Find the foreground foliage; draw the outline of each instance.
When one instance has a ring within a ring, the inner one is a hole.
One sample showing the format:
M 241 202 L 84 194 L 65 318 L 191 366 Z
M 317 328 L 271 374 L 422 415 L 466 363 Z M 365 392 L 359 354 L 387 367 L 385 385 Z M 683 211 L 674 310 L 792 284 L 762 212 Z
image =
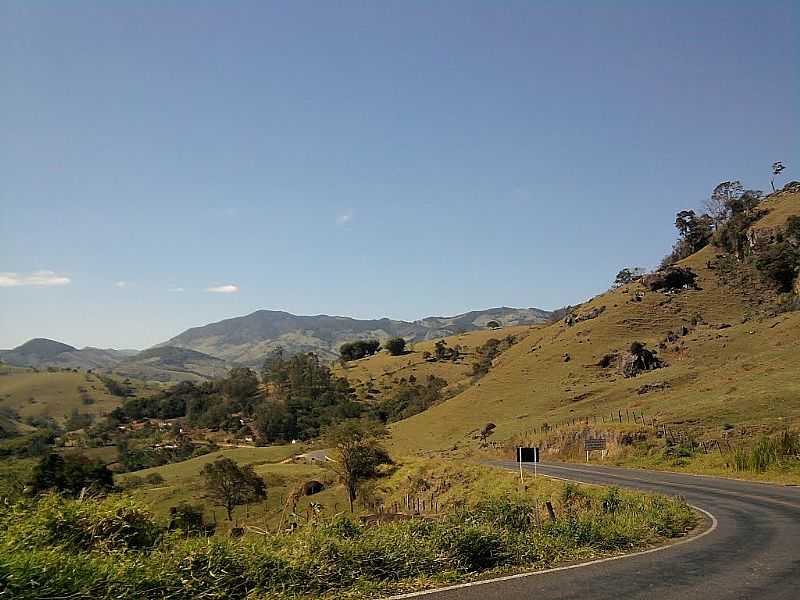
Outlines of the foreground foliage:
M 694 524 L 693 514 L 683 501 L 618 490 L 592 490 L 567 484 L 553 501 L 559 517 L 554 522 L 541 518 L 542 497 L 493 497 L 439 519 L 416 519 L 364 527 L 344 516 L 308 524 L 291 534 L 248 536 L 239 540 L 188 536 L 184 531 L 165 531 L 147 512 L 126 498 L 71 500 L 52 495 L 0 508 L 0 588 L 10 597 L 25 599 L 48 597 L 95 598 L 245 598 L 365 596 L 467 579 L 480 572 L 545 567 L 559 562 L 626 550 L 668 537 L 681 535 Z

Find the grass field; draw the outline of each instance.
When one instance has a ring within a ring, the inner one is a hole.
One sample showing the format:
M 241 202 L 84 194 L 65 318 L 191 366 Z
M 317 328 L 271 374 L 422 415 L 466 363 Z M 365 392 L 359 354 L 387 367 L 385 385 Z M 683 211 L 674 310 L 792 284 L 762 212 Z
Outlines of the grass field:
M 330 479 L 330 472 L 314 464 L 280 464 L 283 460 L 303 451 L 303 447 L 298 445 L 280 446 L 244 448 L 228 448 L 185 461 L 142 470 L 118 476 L 115 480 L 122 485 L 132 477 L 143 478 L 156 473 L 165 479 L 162 484 L 134 488 L 130 493 L 150 508 L 156 516 L 166 517 L 170 507 L 184 501 L 202 507 L 209 518 L 214 514 L 214 508 L 204 497 L 200 472 L 204 465 L 223 457 L 229 458 L 243 465 L 252 464 L 258 474 L 265 478 L 268 488 L 267 503 L 247 508 L 247 514 L 252 515 L 261 523 L 275 524 L 279 519 L 285 497 L 299 484 L 312 479 Z M 236 519 L 245 519 L 245 508 L 235 510 Z M 216 514 L 218 520 L 224 519 L 224 511 L 217 507 Z M 301 509 L 305 510 L 306 506 L 302 504 Z
M 16 370 L 0 376 L 0 409 L 8 409 L 17 413 L 22 421 L 27 417 L 50 417 L 63 424 L 66 415 L 76 408 L 79 412 L 100 416 L 106 414 L 121 404 L 122 399 L 108 393 L 103 383 L 94 375 L 81 372 L 36 372 L 29 370 Z M 157 387 L 134 380 L 133 386 L 139 394 L 152 393 Z M 84 388 L 87 394 L 95 402 L 85 405 L 81 395 L 80 388 Z

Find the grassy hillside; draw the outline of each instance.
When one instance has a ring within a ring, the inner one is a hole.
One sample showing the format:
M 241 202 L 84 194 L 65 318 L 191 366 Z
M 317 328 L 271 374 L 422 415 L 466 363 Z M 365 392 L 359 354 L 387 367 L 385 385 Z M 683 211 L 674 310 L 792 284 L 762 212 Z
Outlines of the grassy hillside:
M 713 245 L 680 262 L 698 273 L 698 289 L 669 294 L 649 291 L 638 281 L 600 295 L 578 309 L 577 315 L 588 315 L 592 309 L 604 309 L 598 317 L 568 325 L 562 322 L 539 329 L 508 350 L 486 377 L 454 398 L 392 426 L 394 450 L 405 452 L 473 447 L 472 434 L 489 421 L 497 424 L 497 440 L 503 440 L 528 429 L 569 418 L 608 414 L 612 411 L 630 409 L 685 427 L 720 431 L 724 424 L 755 429 L 777 429 L 800 422 L 800 381 L 793 366 L 800 364 L 800 312 L 766 317 L 773 296 L 756 276 L 741 270 L 730 276 Z M 650 349 L 656 349 L 670 332 L 679 332 L 684 325 L 690 331 L 657 352 L 668 366 L 626 380 L 617 369 L 596 366 L 605 354 L 625 351 L 633 341 L 645 342 Z M 767 199 L 762 207 L 772 210 L 754 227 L 780 225 L 789 215 L 800 214 L 800 194 L 781 194 Z M 664 390 L 637 393 L 644 384 L 663 384 Z
M 119 480 L 123 485 L 132 478 L 145 478 L 154 474 L 160 475 L 165 480 L 161 484 L 138 487 L 131 490 L 131 494 L 149 507 L 157 517 L 167 516 L 170 507 L 184 501 L 201 506 L 209 517 L 213 514 L 214 508 L 203 495 L 201 472 L 204 465 L 223 457 L 227 457 L 241 464 L 253 464 L 257 473 L 266 479 L 268 487 L 268 497 L 266 503 L 248 508 L 248 514 L 256 515 L 273 525 L 280 517 L 280 510 L 287 495 L 299 484 L 312 479 L 330 479 L 330 472 L 316 465 L 300 463 L 280 464 L 283 460 L 303 451 L 303 447 L 296 445 L 244 448 L 228 448 L 186 461 L 138 471 L 120 476 Z M 244 518 L 244 509 L 237 509 L 234 516 Z M 224 519 L 224 512 L 217 508 L 217 519 Z M 338 501 L 346 503 L 345 493 L 341 492 Z
M 392 391 L 398 380 L 413 376 L 421 382 L 431 375 L 446 380 L 449 384 L 444 393 L 456 393 L 471 384 L 472 363 L 475 359 L 475 349 L 491 338 L 501 339 L 512 334 L 520 341 L 538 329 L 541 325 L 518 325 L 490 330 L 479 330 L 442 338 L 449 347 L 461 347 L 462 357 L 456 362 L 448 360 L 428 362 L 424 359 L 424 352 L 433 353 L 437 340 L 431 340 L 410 344 L 405 355 L 393 356 L 384 351 L 372 356 L 347 363 L 345 367 L 337 363 L 333 369 L 336 374 L 347 378 L 356 389 L 362 398 L 372 399 L 379 398 Z M 499 364 L 503 359 L 502 354 L 497 360 Z
M 36 372 L 29 370 L 16 370 L 0 377 L 0 409 L 7 409 L 16 413 L 22 421 L 29 417 L 51 417 L 60 423 L 64 423 L 64 418 L 74 410 L 98 416 L 106 414 L 121 404 L 121 398 L 108 393 L 103 383 L 94 375 L 81 372 Z M 150 389 L 145 384 L 133 384 L 139 393 L 149 393 Z M 87 405 L 82 396 L 87 395 L 93 402 Z

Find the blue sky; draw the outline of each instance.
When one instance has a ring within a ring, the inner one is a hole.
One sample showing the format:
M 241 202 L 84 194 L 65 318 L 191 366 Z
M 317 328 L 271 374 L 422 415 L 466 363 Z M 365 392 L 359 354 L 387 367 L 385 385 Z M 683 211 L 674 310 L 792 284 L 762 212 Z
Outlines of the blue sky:
M 267 307 L 299 313 L 411 319 L 501 305 L 552 308 L 584 299 L 605 289 L 620 267 L 655 265 L 672 245 L 674 212 L 699 205 L 717 182 L 733 178 L 766 191 L 773 160 L 784 160 L 788 179 L 800 179 L 798 43 L 799 4 L 791 2 L 291 2 L 2 2 L 0 17 L 0 348 L 40 335 L 80 346 L 146 347 L 189 327 Z

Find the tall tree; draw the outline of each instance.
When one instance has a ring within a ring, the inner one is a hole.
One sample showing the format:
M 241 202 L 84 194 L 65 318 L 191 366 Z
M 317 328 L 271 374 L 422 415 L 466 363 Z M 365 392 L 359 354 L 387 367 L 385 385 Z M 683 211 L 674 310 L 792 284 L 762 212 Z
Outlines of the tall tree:
M 380 444 L 380 440 L 388 434 L 384 425 L 372 421 L 351 419 L 339 423 L 329 428 L 326 433 L 326 441 L 336 449 L 332 467 L 345 487 L 348 497 L 351 512 L 353 512 L 353 503 L 357 496 L 360 483 L 365 480 L 377 476 L 379 465 L 391 463 L 391 459 L 386 451 Z
M 744 188 L 739 180 L 721 182 L 715 187 L 710 196 L 705 202 L 705 207 L 712 218 L 716 228 L 726 220 L 730 213 L 730 206 L 731 202 L 740 198 L 744 193 Z
M 777 191 L 776 190 L 774 182 L 775 181 L 775 177 L 779 176 L 786 167 L 783 165 L 782 161 L 775 161 L 772 166 L 772 170 L 773 176 L 771 180 L 771 184 L 773 192 Z
M 228 520 L 232 520 L 232 512 L 235 507 L 265 498 L 267 493 L 266 483 L 261 477 L 257 475 L 251 464 L 241 467 L 234 461 L 228 458 L 221 458 L 204 466 L 201 473 L 205 481 L 205 487 L 207 495 L 215 505 L 225 508 Z

